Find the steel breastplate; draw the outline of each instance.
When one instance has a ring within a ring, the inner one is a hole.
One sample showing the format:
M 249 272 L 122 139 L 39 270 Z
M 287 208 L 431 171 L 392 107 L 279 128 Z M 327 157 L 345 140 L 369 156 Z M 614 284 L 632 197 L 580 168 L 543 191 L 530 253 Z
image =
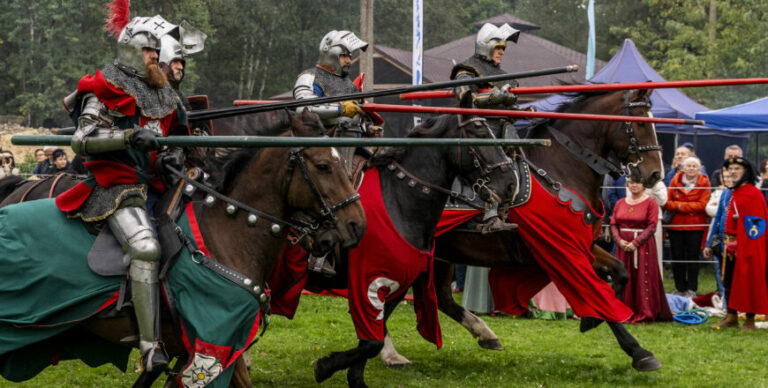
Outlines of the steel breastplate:
M 112 85 L 122 90 L 134 98 L 142 116 L 158 119 L 166 116 L 173 112 L 177 106 L 177 96 L 169 83 L 163 89 L 156 89 L 149 86 L 142 80 L 135 76 L 127 74 L 113 64 L 107 64 L 101 71 L 105 79 Z
M 350 94 L 360 92 L 352 80 L 349 76 L 341 77 L 316 67 L 312 69 L 315 75 L 315 80 L 320 86 L 325 96 L 334 96 Z
M 465 70 L 473 73 L 477 77 L 483 77 L 495 75 L 506 74 L 500 67 L 481 59 L 476 56 L 472 56 L 466 60 L 454 66 L 451 73 L 451 79 L 455 79 L 456 74 L 461 70 Z M 488 88 L 494 86 L 493 83 L 487 83 L 482 85 L 478 85 L 479 88 Z

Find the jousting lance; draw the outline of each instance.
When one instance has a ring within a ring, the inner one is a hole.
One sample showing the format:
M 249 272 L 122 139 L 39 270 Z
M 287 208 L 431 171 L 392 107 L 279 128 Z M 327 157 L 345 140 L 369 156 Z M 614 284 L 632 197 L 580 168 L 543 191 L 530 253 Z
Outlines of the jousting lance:
M 572 72 L 578 71 L 579 67 L 575 65 L 516 73 L 505 74 L 462 80 L 457 80 L 387 89 L 369 91 L 344 95 L 301 100 L 296 100 L 256 105 L 238 106 L 187 112 L 188 120 L 207 120 L 247 114 L 319 104 L 362 99 L 420 91 L 449 88 L 467 85 L 488 83 L 501 81 Z
M 579 85 L 563 85 L 541 86 L 509 88 L 510 92 L 518 95 L 527 94 L 560 93 L 577 92 L 602 91 L 609 91 L 639 89 L 682 88 L 693 87 L 702 87 L 740 85 L 764 84 L 768 83 L 768 78 L 738 78 L 736 79 L 723 79 L 701 80 L 644 82 L 628 83 L 591 84 Z M 434 91 L 414 92 L 404 93 L 400 95 L 400 100 L 438 99 L 451 98 L 455 97 L 453 90 L 436 90 Z M 482 89 L 478 92 L 489 92 L 491 89 Z
M 552 142 L 548 139 L 499 139 L 477 138 L 344 138 L 268 136 L 170 136 L 157 138 L 158 143 L 162 146 L 181 147 L 337 147 L 390 146 L 413 147 L 426 146 L 550 146 Z M 72 136 L 60 135 L 16 135 L 11 138 L 12 145 L 70 145 Z
M 560 119 L 583 120 L 613 121 L 628 122 L 640 122 L 691 125 L 705 125 L 704 121 L 700 120 L 661 118 L 641 116 L 605 115 L 550 112 L 535 112 L 520 110 L 479 109 L 467 108 L 398 105 L 367 103 L 360 106 L 367 112 L 423 113 L 438 114 L 456 114 L 505 117 L 526 118 L 539 118 Z

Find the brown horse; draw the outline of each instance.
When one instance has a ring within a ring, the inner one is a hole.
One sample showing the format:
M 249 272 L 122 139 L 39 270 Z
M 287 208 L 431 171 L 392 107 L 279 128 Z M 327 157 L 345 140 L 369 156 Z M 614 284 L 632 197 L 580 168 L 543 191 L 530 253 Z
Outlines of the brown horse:
M 262 287 L 274 269 L 285 240 L 284 235 L 275 236 L 271 221 L 262 216 L 250 227 L 246 227 L 248 211 L 240 211 L 233 216 L 226 210 L 233 200 L 281 220 L 298 211 L 317 220 L 325 220 L 324 225 L 332 231 L 331 237 L 342 246 L 355 247 L 366 230 L 364 212 L 347 177 L 341 155 L 333 148 L 268 148 L 257 150 L 246 150 L 232 155 L 224 170 L 224 178 L 219 191 L 230 200 L 216 200 L 210 207 L 202 206 L 198 216 L 200 229 L 212 258 L 237 271 Z M 117 345 L 137 347 L 137 343 L 120 342 L 125 338 L 135 338 L 136 332 L 129 313 L 113 317 L 96 316 L 74 327 L 65 337 L 81 343 L 94 335 Z M 293 120 L 292 136 L 320 136 L 325 130 L 315 115 L 307 113 Z M 163 321 L 163 334 L 169 354 L 181 360 L 188 356 L 179 333 L 171 321 Z M 250 377 L 241 358 L 236 365 L 236 375 L 231 384 L 237 386 L 250 386 Z M 142 374 L 136 386 L 149 386 L 158 375 Z M 178 367 L 185 362 L 177 362 Z
M 662 177 L 661 157 L 653 125 L 638 123 L 586 122 L 562 120 L 536 124 L 528 136 L 532 138 L 549 138 L 553 140 L 551 148 L 530 148 L 525 151 L 534 176 L 551 193 L 556 194 L 556 189 L 564 185 L 582 196 L 593 209 L 601 209 L 600 191 L 604 173 L 621 171 L 617 166 L 612 167 L 606 159 L 611 152 L 629 167 L 634 179 L 640 179 L 649 188 Z M 455 229 L 436 238 L 435 256 L 443 260 L 436 261 L 434 274 L 440 310 L 464 326 L 477 340 L 481 347 L 497 350 L 503 349 L 497 336 L 482 320 L 454 301 L 450 285 L 453 275 L 452 263 L 497 268 L 531 265 L 537 265 L 526 244 L 515 231 L 484 235 L 463 229 Z M 578 95 L 569 103 L 558 111 L 600 114 L 628 114 L 646 116 L 650 113 L 649 93 L 641 90 L 631 92 L 591 93 Z M 656 370 L 662 365 L 631 336 L 620 323 L 609 323 L 623 350 L 633 358 L 633 367 L 641 371 Z M 628 277 L 624 265 L 594 244 L 591 250 L 596 257 L 592 267 L 597 271 L 611 274 L 615 291 L 621 291 Z M 392 366 L 400 366 L 409 363 L 408 359 L 398 354 L 387 338 L 387 346 L 380 354 L 385 363 Z M 582 331 L 589 330 L 600 321 L 583 317 L 581 324 Z M 523 220 L 519 228 L 527 228 Z

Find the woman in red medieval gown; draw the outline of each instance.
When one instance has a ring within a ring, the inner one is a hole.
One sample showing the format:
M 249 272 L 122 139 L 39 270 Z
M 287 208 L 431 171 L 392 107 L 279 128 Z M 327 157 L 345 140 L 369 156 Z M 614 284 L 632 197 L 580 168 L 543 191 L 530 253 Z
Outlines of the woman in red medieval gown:
M 616 257 L 624 262 L 627 268 L 630 278 L 625 290 L 624 302 L 635 312 L 629 321 L 633 323 L 672 320 L 672 315 L 668 305 L 659 271 L 657 256 L 656 242 L 654 238 L 659 212 L 659 208 L 656 202 L 646 194 L 642 184 L 627 179 L 628 196 L 616 203 L 611 222 L 612 237 L 617 244 Z

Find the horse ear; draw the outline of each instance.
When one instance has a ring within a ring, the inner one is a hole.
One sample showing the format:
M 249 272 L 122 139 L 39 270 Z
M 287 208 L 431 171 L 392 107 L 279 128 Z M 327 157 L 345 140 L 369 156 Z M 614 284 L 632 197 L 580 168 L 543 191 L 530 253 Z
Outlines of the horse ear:
M 638 99 L 645 98 L 650 98 L 651 95 L 654 89 L 639 89 L 637 93 L 637 97 Z

